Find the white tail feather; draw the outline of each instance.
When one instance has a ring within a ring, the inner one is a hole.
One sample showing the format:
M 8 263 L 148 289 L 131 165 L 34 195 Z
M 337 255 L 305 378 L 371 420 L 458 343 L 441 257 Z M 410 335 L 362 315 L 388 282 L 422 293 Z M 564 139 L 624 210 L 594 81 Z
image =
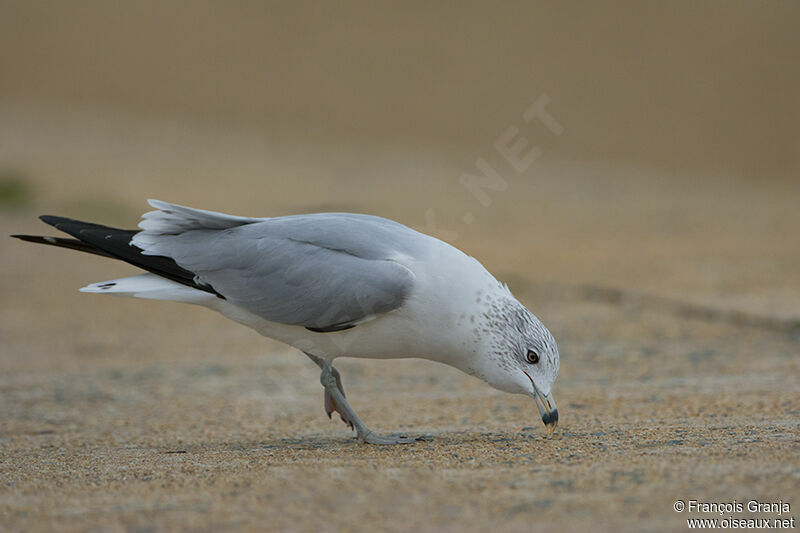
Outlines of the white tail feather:
M 234 216 L 216 212 L 191 208 L 150 198 L 147 202 L 158 210 L 145 213 L 138 226 L 143 230 L 134 236 L 130 243 L 148 252 L 152 246 L 158 243 L 163 235 L 177 235 L 190 230 L 212 229 L 216 230 L 225 229 L 261 221 L 266 219 Z
M 111 294 L 119 296 L 164 300 L 205 305 L 217 299 L 215 295 L 166 279 L 151 273 L 146 273 L 139 275 L 101 282 L 91 284 L 80 289 L 81 292 L 92 293 Z
M 147 202 L 158 210 L 145 213 L 139 227 L 149 234 L 177 234 L 185 231 L 197 229 L 225 229 L 263 220 L 264 219 L 235 216 L 217 212 L 192 208 L 151 199 Z

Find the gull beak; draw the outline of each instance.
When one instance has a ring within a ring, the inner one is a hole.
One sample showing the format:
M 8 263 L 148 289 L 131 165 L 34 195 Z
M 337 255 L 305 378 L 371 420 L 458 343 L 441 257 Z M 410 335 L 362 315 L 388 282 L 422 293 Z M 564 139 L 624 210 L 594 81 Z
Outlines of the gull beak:
M 541 392 L 530 375 L 526 371 L 522 370 L 528 378 L 535 392 L 534 396 L 543 422 L 547 428 L 547 434 L 549 435 L 554 431 L 558 424 L 558 410 L 554 399 L 551 392 L 546 395 Z
M 535 398 L 540 412 L 543 423 L 547 426 L 547 435 L 551 434 L 556 428 L 558 424 L 558 412 L 556 404 L 552 394 L 543 395 L 536 387 L 536 394 Z

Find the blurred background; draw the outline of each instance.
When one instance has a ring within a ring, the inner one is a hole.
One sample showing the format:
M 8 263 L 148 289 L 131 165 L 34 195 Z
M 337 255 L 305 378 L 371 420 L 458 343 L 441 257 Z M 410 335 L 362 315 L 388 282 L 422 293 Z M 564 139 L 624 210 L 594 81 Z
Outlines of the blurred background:
M 665 530 L 686 527 L 672 508 L 672 499 L 790 501 L 798 486 L 800 270 L 800 1 L 427 2 L 97 1 L 0 0 L 0 226 L 4 233 L 57 233 L 35 218 L 44 212 L 134 228 L 151 198 L 254 217 L 339 209 L 387 216 L 453 243 L 480 261 L 546 323 L 558 340 L 563 362 L 555 391 L 562 418 L 558 432 L 546 440 L 530 397 L 506 395 L 448 367 L 423 361 L 337 361 L 355 409 L 376 431 L 434 435 L 434 439 L 398 450 L 359 446 L 343 424 L 323 418 L 317 368 L 294 351 L 194 306 L 79 295 L 77 287 L 137 272 L 125 264 L 0 238 L 0 523 L 21 530 L 360 530 L 366 523 L 387 531 Z
M 227 2 L 55 2 L 2 0 L 0 22 L 0 165 L 3 208 L 43 210 L 131 226 L 153 197 L 204 208 L 258 216 L 322 210 L 360 211 L 388 216 L 456 243 L 503 277 L 624 287 L 765 314 L 800 317 L 800 255 L 794 235 L 800 226 L 800 100 L 800 6 L 795 2 L 511 2 L 407 3 Z M 524 138 L 521 154 L 541 154 L 518 172 L 493 145 L 509 130 L 508 146 Z M 459 181 L 463 174 L 479 175 L 476 160 L 483 158 L 502 180 L 475 193 Z M 560 136 L 540 119 L 524 120 L 524 112 L 542 101 Z

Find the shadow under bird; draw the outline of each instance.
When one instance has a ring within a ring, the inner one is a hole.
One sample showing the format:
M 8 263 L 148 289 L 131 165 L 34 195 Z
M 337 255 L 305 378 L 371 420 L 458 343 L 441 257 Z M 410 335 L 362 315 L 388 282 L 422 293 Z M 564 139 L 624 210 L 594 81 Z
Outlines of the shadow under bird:
M 326 414 L 338 413 L 364 443 L 395 444 L 415 441 L 406 437 L 381 436 L 368 429 L 347 402 L 339 372 L 331 365 L 336 357 L 380 358 L 421 358 L 444 363 L 483 380 L 499 390 L 532 396 L 549 433 L 557 426 L 558 412 L 551 391 L 559 369 L 558 346 L 548 329 L 475 259 L 442 241 L 385 218 L 352 213 L 325 213 L 264 218 L 239 217 L 152 200 L 148 203 L 157 210 L 144 214 L 138 230 L 126 230 L 54 216 L 41 216 L 42 220 L 74 238 L 14 235 L 22 240 L 68 248 L 124 261 L 148 271 L 142 274 L 88 285 L 80 291 L 190 303 L 208 307 L 267 336 L 298 348 L 320 367 Z

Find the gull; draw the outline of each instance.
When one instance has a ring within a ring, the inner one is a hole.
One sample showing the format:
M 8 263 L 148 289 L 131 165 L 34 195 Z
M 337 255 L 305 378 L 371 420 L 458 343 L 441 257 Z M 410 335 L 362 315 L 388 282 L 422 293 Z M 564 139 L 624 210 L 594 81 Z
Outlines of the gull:
M 339 357 L 387 359 L 398 358 L 422 358 L 452 366 L 502 391 L 532 396 L 549 435 L 558 424 L 558 411 L 551 391 L 559 369 L 559 354 L 556 342 L 548 329 L 475 259 L 451 245 L 386 218 L 355 213 L 322 213 L 263 218 L 240 217 L 153 200 L 147 201 L 155 210 L 144 214 L 137 230 L 126 230 L 54 216 L 42 215 L 40 219 L 73 238 L 13 234 L 22 240 L 62 247 L 121 260 L 148 272 L 138 275 L 90 284 L 82 292 L 174 301 L 205 306 L 270 338 L 298 348 L 320 367 L 326 415 L 336 412 L 362 442 L 373 444 L 401 444 L 419 440 L 403 436 L 384 436 L 371 431 L 349 405 L 334 360 Z

